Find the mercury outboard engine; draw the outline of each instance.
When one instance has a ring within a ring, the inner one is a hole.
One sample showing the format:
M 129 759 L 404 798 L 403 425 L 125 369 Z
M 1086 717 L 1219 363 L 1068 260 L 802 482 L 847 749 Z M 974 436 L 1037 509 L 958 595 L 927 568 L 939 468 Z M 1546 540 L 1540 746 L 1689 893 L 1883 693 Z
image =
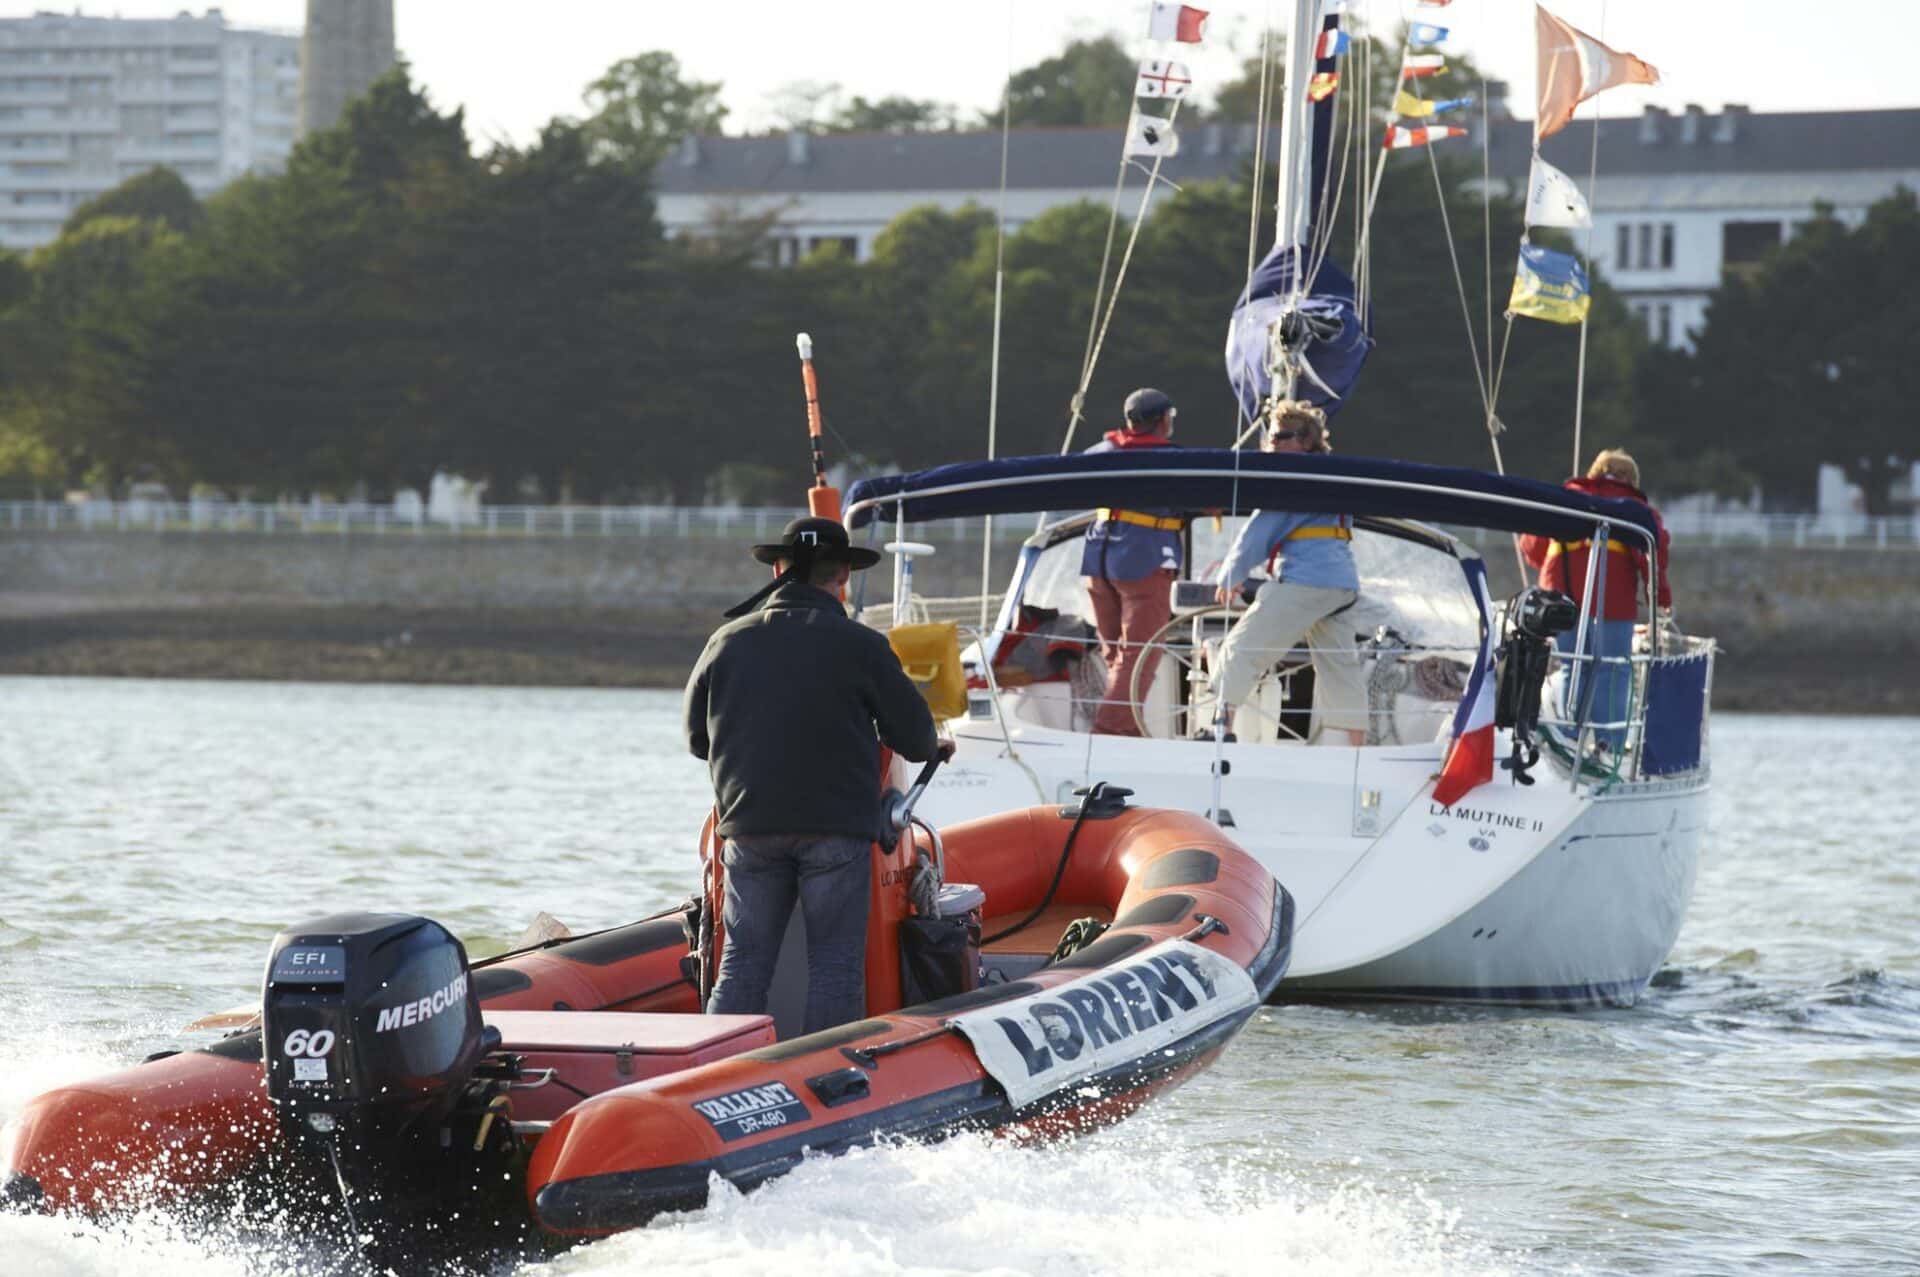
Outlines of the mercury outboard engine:
M 1502 767 L 1513 772 L 1517 783 L 1533 784 L 1529 771 L 1538 761 L 1539 749 L 1534 735 L 1540 715 L 1542 688 L 1550 664 L 1553 637 L 1578 623 L 1579 605 L 1566 594 L 1531 586 L 1511 600 L 1506 610 L 1506 630 L 1496 654 L 1495 726 L 1512 729 L 1512 752 Z
M 484 1055 L 499 1043 L 497 1032 L 485 1028 L 462 944 L 438 923 L 413 915 L 356 913 L 322 917 L 280 933 L 272 944 L 265 980 L 262 1023 L 268 1090 L 293 1149 L 318 1156 L 337 1184 L 350 1213 L 360 1198 L 400 1205 L 403 1198 L 469 1178 L 450 1173 L 454 1155 L 500 1154 L 512 1141 L 510 1122 L 501 1120 L 503 1086 L 475 1076 Z M 434 1163 L 430 1173 L 418 1174 L 423 1162 Z

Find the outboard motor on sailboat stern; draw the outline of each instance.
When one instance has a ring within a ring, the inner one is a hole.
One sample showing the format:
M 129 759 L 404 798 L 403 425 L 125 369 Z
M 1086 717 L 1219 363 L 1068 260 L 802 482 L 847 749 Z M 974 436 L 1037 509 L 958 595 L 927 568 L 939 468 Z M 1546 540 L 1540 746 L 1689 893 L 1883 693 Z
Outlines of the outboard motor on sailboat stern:
M 1496 655 L 1495 722 L 1498 727 L 1512 729 L 1512 753 L 1502 764 L 1521 784 L 1531 784 L 1530 768 L 1537 762 L 1539 751 L 1534 735 L 1539 720 L 1543 684 L 1549 670 L 1554 636 L 1571 628 L 1578 622 L 1579 605 L 1565 594 L 1531 586 L 1515 597 L 1508 606 L 1506 631 Z
M 263 1031 L 268 1089 L 290 1137 L 327 1136 L 352 1130 L 356 1145 L 377 1157 L 380 1145 L 426 1133 L 447 1116 L 461 1098 L 484 1051 L 484 1026 L 463 946 L 440 924 L 418 916 L 359 913 L 328 916 L 287 930 L 275 938 L 268 961 L 263 999 Z

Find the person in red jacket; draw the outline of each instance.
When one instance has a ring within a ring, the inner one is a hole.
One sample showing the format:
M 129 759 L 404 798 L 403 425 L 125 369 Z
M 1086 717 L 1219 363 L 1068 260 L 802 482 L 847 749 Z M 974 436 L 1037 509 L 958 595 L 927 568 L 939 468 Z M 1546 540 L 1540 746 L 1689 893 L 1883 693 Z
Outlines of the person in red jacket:
M 1591 655 L 1596 661 L 1590 721 L 1595 724 L 1595 739 L 1617 754 L 1624 742 L 1632 673 L 1625 659 L 1631 656 L 1634 627 L 1647 584 L 1648 562 L 1644 548 L 1636 539 L 1611 538 L 1608 543 L 1603 598 L 1598 599 Z M 1563 542 L 1536 535 L 1523 536 L 1519 545 L 1524 558 L 1538 569 L 1538 584 L 1580 600 L 1584 594 L 1592 550 L 1591 541 Z M 1585 477 L 1570 478 L 1563 487 L 1595 497 L 1633 499 L 1653 509 L 1641 489 L 1638 465 L 1626 451 L 1617 449 L 1600 451 Z M 1657 606 L 1663 616 L 1671 612 L 1672 600 L 1668 567 L 1668 534 L 1656 510 L 1652 512 L 1657 534 Z M 1568 717 L 1578 709 L 1582 680 L 1577 676 L 1568 680 Z M 1572 630 L 1556 636 L 1556 645 L 1565 657 L 1571 657 L 1579 635 Z

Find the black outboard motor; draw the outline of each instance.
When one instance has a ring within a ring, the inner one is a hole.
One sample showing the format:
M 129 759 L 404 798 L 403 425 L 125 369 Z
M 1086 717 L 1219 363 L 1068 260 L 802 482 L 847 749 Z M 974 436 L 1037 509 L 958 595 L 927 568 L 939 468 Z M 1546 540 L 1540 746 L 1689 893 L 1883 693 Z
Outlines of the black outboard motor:
M 1529 586 L 1508 603 L 1505 632 L 1496 654 L 1495 726 L 1512 729 L 1512 752 L 1502 767 L 1513 772 L 1517 783 L 1532 784 L 1529 769 L 1537 763 L 1539 752 L 1535 734 L 1540 714 L 1542 687 L 1549 668 L 1554 636 L 1572 628 L 1578 621 L 1579 605 L 1566 594 Z
M 474 1081 L 483 1056 L 499 1043 L 497 1033 L 485 1028 L 462 944 L 438 923 L 413 915 L 356 913 L 323 917 L 282 932 L 272 944 L 265 980 L 262 1029 L 269 1092 L 293 1147 L 322 1155 L 351 1210 L 356 1196 L 390 1200 L 459 1178 L 442 1166 L 424 1177 L 416 1173 L 423 1159 L 445 1164 L 453 1151 L 495 1149 L 511 1139 L 510 1122 L 494 1122 L 488 1083 Z

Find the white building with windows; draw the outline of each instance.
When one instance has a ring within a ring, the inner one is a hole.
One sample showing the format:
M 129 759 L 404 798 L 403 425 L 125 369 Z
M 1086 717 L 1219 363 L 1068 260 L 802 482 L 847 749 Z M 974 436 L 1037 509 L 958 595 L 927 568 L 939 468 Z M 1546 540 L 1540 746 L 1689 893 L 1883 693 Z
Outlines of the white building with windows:
M 1830 204 L 1842 220 L 1857 224 L 1869 207 L 1903 185 L 1920 192 L 1920 109 L 1758 114 L 1731 103 L 1716 115 L 1690 105 L 1679 116 L 1651 106 L 1641 116 L 1604 120 L 1599 125 L 1597 164 L 1593 124 L 1581 120 L 1546 142 L 1544 156 L 1587 189 L 1589 171 L 1598 171 L 1590 196 L 1595 222 L 1589 255 L 1660 345 L 1690 348 L 1693 332 L 1703 325 L 1710 294 L 1728 274 L 1751 269 L 1814 216 L 1816 203 Z M 1524 182 L 1531 140 L 1530 122 L 1496 126 L 1491 157 L 1494 173 Z M 1584 232 L 1574 232 L 1577 246 L 1584 248 Z
M 184 12 L 172 19 L 119 19 L 41 12 L 31 17 L 0 19 L 0 248 L 29 249 L 51 242 L 74 209 L 131 177 L 163 165 L 173 169 L 203 198 L 238 176 L 281 169 L 293 145 L 298 97 L 300 34 L 230 27 L 217 7 L 198 17 Z
M 1603 120 L 1599 126 L 1592 240 L 1576 240 L 1661 344 L 1684 347 L 1703 321 L 1708 297 L 1727 272 L 1750 268 L 1825 202 L 1850 221 L 1903 184 L 1920 191 L 1920 109 L 1762 114 L 1731 104 L 1715 115 L 1693 106 L 1678 116 L 1651 107 L 1641 116 Z M 871 134 L 691 138 L 655 172 L 658 212 L 669 234 L 693 235 L 722 222 L 757 216 L 777 219 L 766 253 L 770 264 L 787 265 L 828 244 L 867 259 L 876 236 L 894 217 L 918 205 L 998 207 L 1001 135 L 983 133 Z M 1086 199 L 1104 206 L 1112 197 L 1121 145 L 1121 130 L 1048 128 L 1016 131 L 1009 142 L 1006 211 L 1010 229 L 1059 204 Z M 1231 177 L 1251 162 L 1255 129 L 1214 124 L 1182 129 L 1181 153 L 1163 163 L 1162 177 L 1174 184 Z M 1496 120 L 1488 149 L 1493 174 L 1517 185 L 1525 182 L 1531 149 L 1531 121 Z M 1593 124 L 1583 118 L 1547 142 L 1544 156 L 1586 188 L 1595 145 Z M 1129 169 L 1122 211 L 1131 214 L 1145 186 L 1144 170 Z M 1450 146 L 1479 149 L 1472 140 Z

